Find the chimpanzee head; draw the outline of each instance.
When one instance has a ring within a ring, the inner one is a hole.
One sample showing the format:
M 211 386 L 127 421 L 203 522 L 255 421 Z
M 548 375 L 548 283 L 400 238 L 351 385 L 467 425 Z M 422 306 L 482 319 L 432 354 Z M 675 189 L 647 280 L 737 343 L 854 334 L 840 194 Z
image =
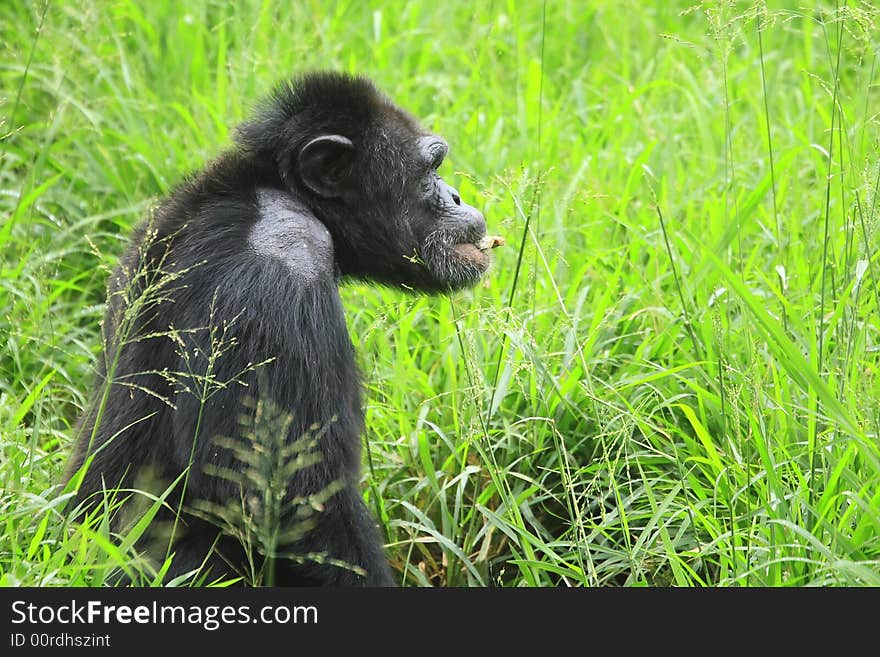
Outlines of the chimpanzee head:
M 334 73 L 316 73 L 280 85 L 256 119 L 239 127 L 238 141 L 256 157 L 269 158 L 278 168 L 279 178 L 287 188 L 323 222 L 332 236 L 336 261 L 343 275 L 426 291 L 449 291 L 473 285 L 490 265 L 488 250 L 502 242 L 500 238 L 486 236 L 486 224 L 481 212 L 463 201 L 457 192 L 437 173 L 449 149 L 445 140 L 422 129 L 416 120 L 376 89 L 368 79 Z

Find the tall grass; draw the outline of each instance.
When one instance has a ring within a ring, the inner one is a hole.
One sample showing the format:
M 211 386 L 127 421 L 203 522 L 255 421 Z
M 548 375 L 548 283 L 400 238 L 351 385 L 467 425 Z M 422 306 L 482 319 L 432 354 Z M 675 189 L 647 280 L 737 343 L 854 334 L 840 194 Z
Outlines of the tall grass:
M 328 67 L 365 73 L 453 145 L 446 174 L 508 240 L 484 285 L 450 299 L 413 297 L 397 291 L 352 284 L 343 293 L 367 385 L 364 494 L 380 520 L 395 570 L 406 585 L 880 585 L 880 263 L 878 259 L 878 12 L 870 3 L 822 2 L 807 11 L 787 3 L 455 2 L 187 3 L 118 1 L 89 3 L 3 3 L 0 7 L 0 255 L 0 582 L 6 585 L 96 585 L 117 568 L 138 567 L 131 540 L 112 536 L 106 508 L 84 525 L 67 517 L 58 483 L 97 358 L 106 279 L 135 221 L 182 176 L 229 144 L 229 131 L 277 79 L 296 71 Z

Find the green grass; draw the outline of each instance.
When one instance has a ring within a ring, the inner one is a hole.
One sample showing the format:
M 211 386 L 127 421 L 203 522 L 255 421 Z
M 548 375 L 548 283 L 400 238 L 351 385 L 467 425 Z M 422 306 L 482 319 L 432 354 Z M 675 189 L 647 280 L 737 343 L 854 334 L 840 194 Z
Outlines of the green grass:
M 135 221 L 186 172 L 201 165 L 229 143 L 229 132 L 276 80 L 295 72 L 326 66 L 365 74 L 452 144 L 446 175 L 508 241 L 484 285 L 450 299 L 419 297 L 363 285 L 344 288 L 349 323 L 367 381 L 364 494 L 379 516 L 399 581 L 415 586 L 668 585 L 880 585 L 880 260 L 878 249 L 880 158 L 878 12 L 867 3 L 822 3 L 809 12 L 787 2 L 755 3 L 528 2 L 108 2 L 0 3 L 0 345 L 0 584 L 93 585 L 133 558 L 130 539 L 115 544 L 102 514 L 87 526 L 75 525 L 62 508 L 58 483 L 96 360 L 106 279 Z

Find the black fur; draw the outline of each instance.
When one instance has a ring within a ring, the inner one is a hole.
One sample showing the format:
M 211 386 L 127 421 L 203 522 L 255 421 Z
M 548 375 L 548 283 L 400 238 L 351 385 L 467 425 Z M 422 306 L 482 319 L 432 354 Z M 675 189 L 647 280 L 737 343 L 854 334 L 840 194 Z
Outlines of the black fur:
M 316 457 L 291 472 L 284 499 L 290 504 L 281 519 L 286 531 L 270 584 L 394 585 L 379 537 L 359 492 L 360 436 L 364 428 L 359 375 L 337 287 L 340 277 L 354 277 L 433 293 L 471 286 L 487 268 L 488 258 L 472 246 L 486 233 L 484 219 L 435 174 L 446 144 L 428 134 L 365 79 L 330 73 L 311 74 L 280 86 L 255 118 L 238 128 L 235 147 L 176 189 L 137 230 L 110 283 L 104 330 L 104 349 L 91 402 L 81 420 L 67 478 L 83 473 L 77 496 L 86 510 L 102 500 L 101 491 L 127 487 L 145 488 L 157 494 L 183 475 L 154 526 L 174 529 L 170 578 L 200 567 L 209 579 L 248 573 L 248 551 L 235 539 L 221 532 L 204 509 L 261 494 L 260 486 L 223 475 L 243 472 L 242 459 L 228 441 L 246 435 L 262 409 L 280 409 L 288 446 L 311 434 Z M 155 530 L 142 543 L 146 552 L 163 558 L 169 537 Z M 301 509 L 319 508 L 303 522 Z M 264 560 L 251 549 L 258 569 Z

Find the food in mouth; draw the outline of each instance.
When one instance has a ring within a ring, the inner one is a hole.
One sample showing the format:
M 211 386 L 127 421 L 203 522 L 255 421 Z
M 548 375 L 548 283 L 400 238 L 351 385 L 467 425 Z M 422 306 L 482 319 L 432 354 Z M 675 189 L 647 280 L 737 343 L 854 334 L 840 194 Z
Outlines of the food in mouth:
M 487 250 L 496 248 L 505 244 L 505 241 L 503 237 L 490 235 L 486 235 L 475 245 L 478 249 L 485 252 Z

